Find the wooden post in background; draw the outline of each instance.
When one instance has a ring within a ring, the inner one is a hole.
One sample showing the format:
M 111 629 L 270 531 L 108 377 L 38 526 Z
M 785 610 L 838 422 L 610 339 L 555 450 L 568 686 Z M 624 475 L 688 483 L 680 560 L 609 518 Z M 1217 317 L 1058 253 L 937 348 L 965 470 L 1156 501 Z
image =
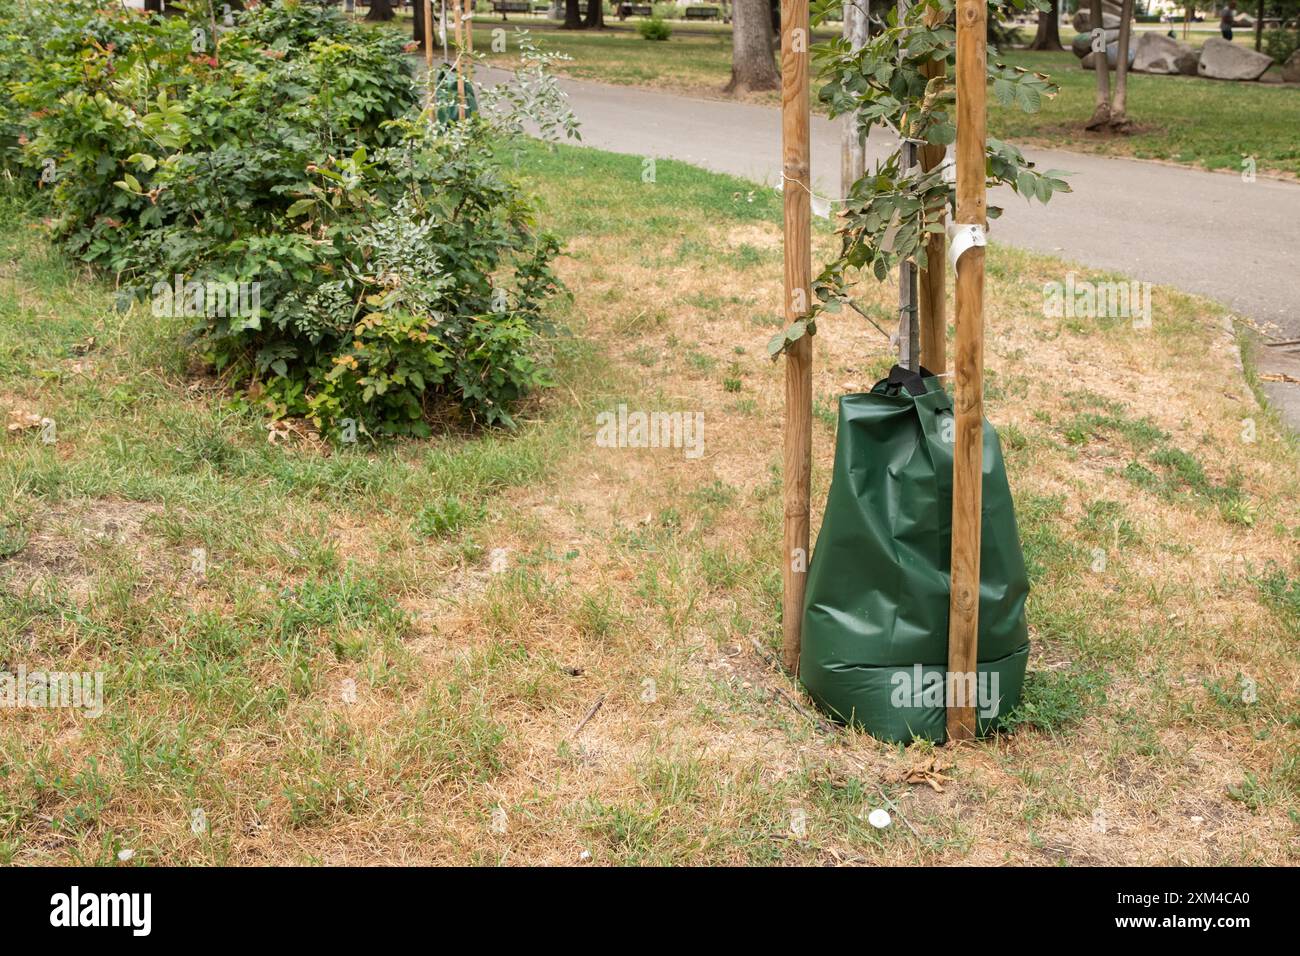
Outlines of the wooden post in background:
M 810 235 L 811 203 L 810 154 L 809 24 L 808 0 L 781 0 L 782 127 L 784 235 L 784 308 L 787 324 L 808 317 L 811 301 L 811 260 Z M 792 674 L 797 672 L 801 647 L 802 616 L 808 565 L 811 458 L 811 421 L 812 339 L 806 333 L 788 348 L 785 361 L 785 408 L 783 474 L 783 663 Z
M 423 0 L 424 24 L 424 41 L 426 57 L 426 67 L 430 75 L 430 82 L 435 84 L 436 92 L 436 79 L 433 75 L 433 53 L 432 30 L 432 0 Z
M 976 733 L 975 701 L 968 696 L 965 675 L 977 672 L 982 484 L 982 381 L 983 349 L 984 247 L 976 244 L 963 253 L 956 263 L 955 428 L 952 517 L 951 590 L 947 687 L 947 733 L 950 740 L 970 740 Z M 957 89 L 956 223 L 986 225 L 985 149 L 986 137 L 986 0 L 958 0 L 956 81 Z
M 930 234 L 926 242 L 927 268 L 920 270 L 919 281 L 920 356 L 920 364 L 938 376 L 946 372 L 945 238 L 943 232 Z M 924 172 L 930 172 L 941 165 L 945 157 L 945 147 L 928 144 L 920 148 L 921 167 Z M 929 79 L 946 75 L 946 64 L 942 61 L 930 61 L 923 71 Z
M 455 42 L 457 50 L 455 61 L 455 68 L 457 79 L 458 103 L 458 118 L 463 121 L 466 113 L 465 80 L 463 63 L 464 45 L 464 29 L 463 12 L 461 0 L 452 0 L 455 29 Z
M 465 16 L 465 28 L 466 50 L 469 57 L 466 62 L 467 71 L 471 82 L 473 77 L 473 61 L 472 57 L 474 48 L 473 30 L 474 0 L 464 0 Z

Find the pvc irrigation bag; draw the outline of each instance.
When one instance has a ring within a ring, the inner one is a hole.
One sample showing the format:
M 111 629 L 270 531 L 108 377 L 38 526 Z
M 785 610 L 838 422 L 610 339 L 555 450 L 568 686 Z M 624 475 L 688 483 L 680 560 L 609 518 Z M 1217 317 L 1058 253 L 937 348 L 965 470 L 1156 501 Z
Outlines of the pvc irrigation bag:
M 869 392 L 840 398 L 836 453 L 829 497 L 809 571 L 804 611 L 800 679 L 819 706 L 837 719 L 860 726 L 875 737 L 893 742 L 924 738 L 942 743 L 946 737 L 945 691 L 948 655 L 954 417 L 951 400 L 936 377 L 922 368 L 921 375 L 898 366 Z M 978 734 L 988 733 L 1019 702 L 1029 651 L 1025 611 L 1028 583 L 1009 488 L 996 431 L 984 421 L 978 660 L 974 689 Z
M 435 88 L 436 107 L 436 119 L 439 126 L 444 126 L 459 118 L 459 86 L 455 70 L 449 64 L 439 66 Z M 476 93 L 473 85 L 467 77 L 464 82 L 466 106 L 465 113 L 466 118 L 475 114 L 478 110 Z

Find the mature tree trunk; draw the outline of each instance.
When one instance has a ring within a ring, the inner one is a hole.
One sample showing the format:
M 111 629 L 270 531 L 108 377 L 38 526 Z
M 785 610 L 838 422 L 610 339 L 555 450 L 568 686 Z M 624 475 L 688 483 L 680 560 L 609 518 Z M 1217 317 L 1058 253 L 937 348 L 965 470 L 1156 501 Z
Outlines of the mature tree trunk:
M 780 77 L 773 54 L 773 35 L 771 25 L 769 0 L 735 0 L 733 10 L 733 66 L 730 80 L 723 91 L 729 93 L 775 90 L 780 86 Z
M 1100 33 L 1100 42 L 1094 41 L 1092 53 L 1097 82 L 1094 113 L 1086 125 L 1086 129 L 1095 129 L 1108 125 L 1110 118 L 1109 68 L 1106 47 L 1102 4 L 1101 0 L 1090 0 L 1090 19 L 1089 23 L 1091 30 Z
M 1063 50 L 1059 32 L 1059 24 L 1061 0 L 1053 0 L 1050 11 L 1039 11 L 1036 35 L 1027 48 L 1031 50 L 1059 51 Z
M 565 16 L 562 29 L 583 29 L 584 25 L 582 19 L 581 0 L 565 0 Z
M 604 17 L 603 0 L 587 0 L 587 7 L 585 17 L 583 23 L 584 27 L 593 28 L 605 28 Z
M 144 0 L 144 9 L 147 11 L 161 13 L 163 12 L 163 0 Z
M 1118 44 L 1116 76 L 1114 97 L 1111 109 L 1110 124 L 1112 129 L 1118 132 L 1127 132 L 1131 126 L 1126 115 L 1126 104 L 1128 69 L 1128 58 L 1131 36 L 1134 0 L 1122 0 Z
M 370 0 L 370 5 L 365 20 L 375 22 L 382 22 L 391 21 L 396 16 L 393 7 L 393 0 Z
M 424 19 L 423 0 L 416 0 L 412 5 L 413 15 L 413 32 L 412 37 L 420 46 L 423 50 L 424 40 Z

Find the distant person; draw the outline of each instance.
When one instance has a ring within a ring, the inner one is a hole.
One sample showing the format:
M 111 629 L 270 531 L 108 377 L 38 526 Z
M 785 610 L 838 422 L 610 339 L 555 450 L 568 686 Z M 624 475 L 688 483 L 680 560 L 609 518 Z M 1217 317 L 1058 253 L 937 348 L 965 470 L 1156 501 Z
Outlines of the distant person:
M 1236 13 L 1236 4 L 1235 0 L 1232 0 L 1221 10 L 1220 23 L 1222 37 L 1229 41 L 1233 41 L 1233 29 Z

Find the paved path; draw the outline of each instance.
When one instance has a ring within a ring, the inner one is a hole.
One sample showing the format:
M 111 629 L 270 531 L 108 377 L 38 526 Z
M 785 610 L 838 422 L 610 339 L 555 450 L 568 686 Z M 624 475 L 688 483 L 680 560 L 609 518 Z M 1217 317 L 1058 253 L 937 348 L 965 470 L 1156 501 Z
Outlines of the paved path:
M 1300 339 L 1300 184 L 1261 178 L 1246 184 L 1240 176 L 1095 155 L 1027 148 L 1024 153 L 1041 168 L 1067 170 L 1074 192 L 1055 196 L 1048 205 L 1030 204 L 1002 188 L 990 200 L 1006 210 L 990 229 L 991 240 L 1055 255 L 1093 269 L 1106 270 L 1208 296 L 1253 319 L 1280 326 L 1286 339 Z M 772 185 L 780 180 L 780 122 L 776 107 L 693 98 L 650 90 L 565 79 L 561 82 L 582 125 L 583 144 L 617 152 L 676 159 Z M 839 127 L 824 117 L 812 118 L 814 192 L 827 197 L 838 196 Z M 1268 391 L 1300 431 L 1300 386 L 1279 386 Z M 875 131 L 868 142 L 868 166 L 889 147 Z M 1291 374 L 1300 374 L 1300 356 L 1276 360 L 1294 364 Z M 484 78 L 494 82 L 507 74 L 490 68 Z

